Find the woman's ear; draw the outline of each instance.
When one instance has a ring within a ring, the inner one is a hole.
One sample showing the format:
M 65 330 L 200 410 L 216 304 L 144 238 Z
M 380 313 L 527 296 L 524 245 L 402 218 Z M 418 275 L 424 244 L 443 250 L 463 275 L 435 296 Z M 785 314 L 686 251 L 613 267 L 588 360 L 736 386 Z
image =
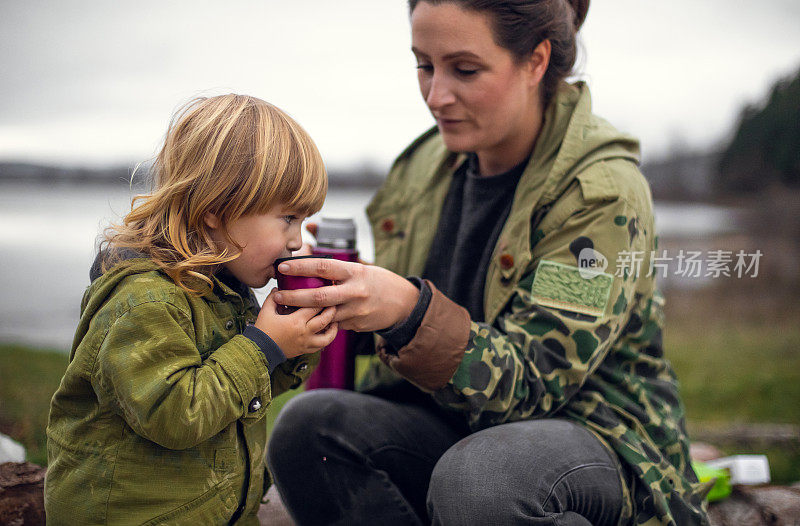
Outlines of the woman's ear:
M 545 39 L 537 45 L 528 60 L 529 81 L 531 86 L 536 86 L 540 84 L 548 68 L 550 56 L 551 56 L 552 45 L 549 39 Z
M 213 230 L 215 230 L 219 228 L 221 224 L 218 217 L 210 212 L 206 212 L 203 217 L 203 220 L 206 225 Z

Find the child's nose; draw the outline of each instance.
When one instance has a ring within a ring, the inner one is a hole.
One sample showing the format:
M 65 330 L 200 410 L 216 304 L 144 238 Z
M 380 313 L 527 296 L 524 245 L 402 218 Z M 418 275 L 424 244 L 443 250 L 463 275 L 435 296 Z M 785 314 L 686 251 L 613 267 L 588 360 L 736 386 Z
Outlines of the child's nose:
M 287 249 L 292 252 L 298 250 L 302 247 L 302 239 L 299 229 L 297 233 L 290 238 L 287 243 Z

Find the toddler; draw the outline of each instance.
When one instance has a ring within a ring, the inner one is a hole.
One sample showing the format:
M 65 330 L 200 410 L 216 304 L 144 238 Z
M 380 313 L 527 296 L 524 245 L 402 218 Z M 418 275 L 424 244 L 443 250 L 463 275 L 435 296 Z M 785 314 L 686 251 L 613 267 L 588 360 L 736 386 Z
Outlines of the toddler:
M 273 275 L 272 262 L 301 248 L 301 221 L 321 208 L 327 189 L 327 175 L 318 150 L 306 132 L 284 112 L 257 98 L 234 94 L 193 100 L 175 115 L 153 167 L 154 191 L 133 200 L 131 213 L 106 232 L 81 305 L 81 316 L 65 374 L 52 400 L 48 428 L 48 469 L 44 491 L 48 524 L 257 524 L 257 510 L 270 481 L 264 461 L 267 432 L 265 416 L 272 398 L 301 384 L 318 360 L 318 351 L 335 338 L 334 309 L 300 309 L 288 315 L 278 315 L 272 293 L 259 308 L 250 287 L 263 287 Z

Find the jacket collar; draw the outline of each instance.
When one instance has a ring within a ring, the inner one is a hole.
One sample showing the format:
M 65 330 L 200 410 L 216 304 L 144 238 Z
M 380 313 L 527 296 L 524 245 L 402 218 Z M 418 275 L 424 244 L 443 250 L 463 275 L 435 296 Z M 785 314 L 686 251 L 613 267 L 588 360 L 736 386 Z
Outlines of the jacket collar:
M 162 271 L 146 254 L 127 248 L 114 249 L 112 254 L 108 249 L 99 251 L 90 269 L 90 281 L 94 282 L 101 277 L 106 275 L 139 273 L 155 270 Z M 185 281 L 186 285 L 210 301 L 221 302 L 223 297 L 246 298 L 255 299 L 252 290 L 236 278 L 227 269 L 223 268 L 211 275 L 212 285 L 198 277 L 189 275 Z M 110 265 L 103 273 L 102 267 L 104 262 Z

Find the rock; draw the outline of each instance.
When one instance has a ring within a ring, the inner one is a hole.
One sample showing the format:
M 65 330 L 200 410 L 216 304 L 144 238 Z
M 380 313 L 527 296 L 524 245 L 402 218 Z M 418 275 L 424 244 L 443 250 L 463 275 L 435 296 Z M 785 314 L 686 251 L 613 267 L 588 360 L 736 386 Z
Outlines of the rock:
M 0 524 L 11 526 L 32 526 L 45 525 L 45 517 L 43 491 L 45 474 L 46 470 L 37 465 L 25 462 L 9 462 L 0 464 Z
M 0 433 L 0 463 L 11 462 L 24 462 L 26 454 L 24 446 L 20 444 L 4 434 Z
M 712 503 L 709 507 L 709 515 L 712 526 L 731 526 L 750 525 L 755 526 L 768 525 L 772 526 L 795 525 L 800 525 L 800 488 L 777 486 L 735 486 L 730 497 L 722 501 Z

